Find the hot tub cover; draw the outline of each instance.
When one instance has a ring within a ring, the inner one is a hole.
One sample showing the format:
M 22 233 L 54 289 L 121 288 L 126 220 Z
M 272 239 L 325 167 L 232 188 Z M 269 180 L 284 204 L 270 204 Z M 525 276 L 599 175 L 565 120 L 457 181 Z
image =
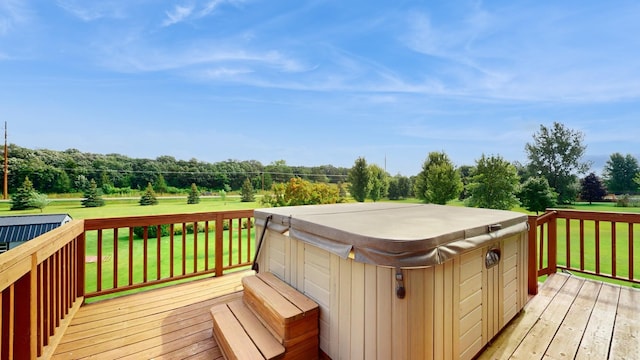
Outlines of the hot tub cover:
M 423 267 L 441 264 L 457 255 L 482 246 L 497 239 L 525 231 L 527 227 L 527 218 L 525 214 L 509 211 L 447 206 L 427 204 L 361 203 L 347 204 L 298 206 L 258 209 L 254 211 L 256 224 L 263 227 L 269 217 L 267 229 L 281 233 L 288 231 L 290 237 L 308 243 L 345 258 L 353 251 L 355 261 L 377 265 L 404 268 Z

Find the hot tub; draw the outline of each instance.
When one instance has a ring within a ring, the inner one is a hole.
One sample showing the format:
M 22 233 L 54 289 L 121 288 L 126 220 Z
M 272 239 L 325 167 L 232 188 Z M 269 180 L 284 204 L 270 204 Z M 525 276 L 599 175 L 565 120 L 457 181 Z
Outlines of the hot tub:
M 266 225 L 257 261 L 260 271 L 270 271 L 320 304 L 320 349 L 333 359 L 471 359 L 521 310 L 527 299 L 527 216 L 517 212 L 424 204 L 358 203 L 346 204 L 255 209 L 257 235 L 261 236 Z

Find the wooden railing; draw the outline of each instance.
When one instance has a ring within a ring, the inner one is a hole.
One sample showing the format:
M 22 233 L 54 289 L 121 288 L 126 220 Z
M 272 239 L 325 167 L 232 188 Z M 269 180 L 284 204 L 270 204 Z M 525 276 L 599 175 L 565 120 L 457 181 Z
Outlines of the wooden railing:
M 253 210 L 82 220 L 75 220 L 7 252 L 0 255 L 0 360 L 50 358 L 72 317 L 87 298 L 105 295 L 113 296 L 144 287 L 200 276 L 221 276 L 224 271 L 250 265 L 254 255 Z M 155 231 L 156 236 L 148 236 Z
M 2 293 L 0 300 L 1 307 L 0 318 L 0 360 L 23 359 L 49 358 L 70 320 L 83 302 L 84 282 L 82 277 L 84 265 L 84 221 L 73 221 L 67 224 L 0 255 L 0 289 Z
M 85 220 L 85 226 L 87 241 L 87 271 L 86 276 L 87 292 L 84 297 L 88 298 L 204 275 L 221 276 L 225 270 L 249 266 L 253 257 L 253 210 L 248 210 L 234 211 L 136 217 L 109 218 Z
M 553 209 L 538 217 L 532 215 L 529 219 L 529 293 L 537 294 L 537 277 L 557 272 L 560 269 L 638 284 L 640 280 L 640 265 L 637 251 L 639 247 L 640 235 L 634 235 L 640 228 L 633 225 L 640 223 L 640 214 L 611 212 L 597 212 Z

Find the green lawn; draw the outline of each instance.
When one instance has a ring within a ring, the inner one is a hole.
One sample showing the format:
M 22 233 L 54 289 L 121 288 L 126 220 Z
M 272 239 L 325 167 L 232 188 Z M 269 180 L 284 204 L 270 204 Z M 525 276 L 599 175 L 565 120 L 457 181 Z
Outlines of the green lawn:
M 139 198 L 121 199 L 110 199 L 106 198 L 106 205 L 102 207 L 92 208 L 86 208 L 82 207 L 79 200 L 73 200 L 59 199 L 53 200 L 41 213 L 68 213 L 73 219 L 104 218 L 111 217 L 174 214 L 231 210 L 252 209 L 262 206 L 257 202 L 241 202 L 240 197 L 227 197 L 224 201 L 218 197 L 201 197 L 199 204 L 187 204 L 186 195 L 182 198 L 159 198 L 159 204 L 152 206 L 141 206 L 138 204 Z M 0 216 L 5 216 L 27 214 L 39 214 L 41 210 L 10 211 L 10 203 L 3 200 L 0 204 Z

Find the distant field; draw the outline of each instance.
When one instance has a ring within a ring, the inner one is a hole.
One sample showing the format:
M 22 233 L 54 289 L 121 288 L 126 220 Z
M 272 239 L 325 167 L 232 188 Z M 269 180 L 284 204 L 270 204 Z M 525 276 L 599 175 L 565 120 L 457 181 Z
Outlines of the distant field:
M 54 200 L 44 209 L 42 213 L 67 213 L 74 219 L 102 218 L 111 217 L 136 216 L 203 212 L 231 210 L 254 209 L 262 206 L 257 202 L 241 202 L 240 197 L 228 197 L 224 200 L 218 197 L 201 197 L 199 204 L 187 204 L 186 197 L 180 198 L 158 198 L 160 204 L 151 206 L 140 206 L 138 202 L 140 198 L 120 199 L 112 199 L 106 198 L 106 205 L 102 207 L 92 208 L 86 208 L 82 207 L 79 200 Z M 25 214 L 39 214 L 41 210 L 10 211 L 10 203 L 3 201 L 0 205 L 0 216 L 18 215 Z
M 231 210 L 253 209 L 263 207 L 259 202 L 241 202 L 240 197 L 228 197 L 224 200 L 217 196 L 207 197 L 201 197 L 199 204 L 187 204 L 185 197 L 159 197 L 159 204 L 154 206 L 142 206 L 138 205 L 139 198 L 131 198 L 121 199 L 105 198 L 106 206 L 95 208 L 83 208 L 78 199 L 71 199 L 53 198 L 51 203 L 41 213 L 68 213 L 72 218 L 77 219 L 151 215 L 201 212 Z M 615 203 L 608 202 L 604 203 L 595 203 L 591 205 L 587 203 L 576 203 L 562 208 L 586 211 L 604 211 L 640 213 L 640 207 L 617 207 Z M 39 214 L 41 210 L 9 211 L 10 203 L 6 201 L 0 201 L 0 216 L 28 214 Z M 421 203 L 416 197 L 403 200 L 393 201 L 400 203 Z M 455 200 L 447 204 L 453 206 L 464 206 L 464 202 Z M 518 207 L 511 210 L 530 214 L 535 214 L 522 208 Z

